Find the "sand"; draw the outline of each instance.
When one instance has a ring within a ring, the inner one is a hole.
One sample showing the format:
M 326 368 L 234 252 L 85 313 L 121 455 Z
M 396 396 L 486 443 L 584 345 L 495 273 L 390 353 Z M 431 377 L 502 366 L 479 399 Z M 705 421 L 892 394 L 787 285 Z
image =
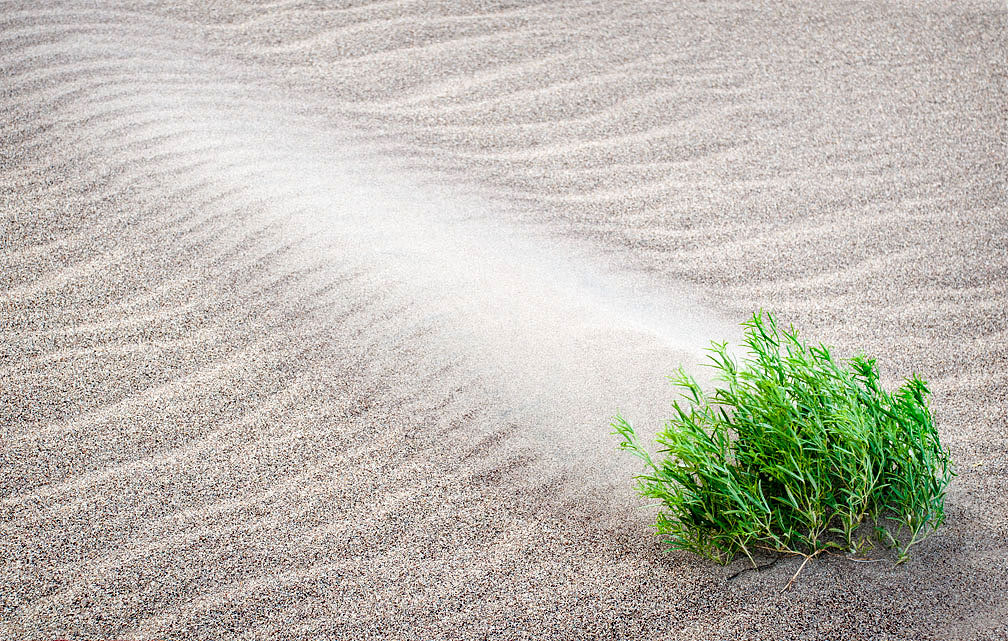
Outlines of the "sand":
M 1000 2 L 927 3 L 381 2 L 342 7 L 310 2 L 4 2 L 0 19 L 0 639 L 206 639 L 237 638 L 1008 639 L 1008 163 L 1008 12 Z M 617 454 L 608 423 L 617 410 L 651 433 L 668 413 L 672 392 L 664 377 L 680 365 L 701 378 L 706 341 L 738 338 L 738 322 L 762 306 L 845 356 L 864 350 L 877 357 L 888 385 L 915 371 L 930 381 L 937 426 L 958 467 L 946 500 L 947 522 L 903 565 L 816 558 L 783 594 L 800 558 L 744 574 L 663 549 L 629 483 L 637 461 Z

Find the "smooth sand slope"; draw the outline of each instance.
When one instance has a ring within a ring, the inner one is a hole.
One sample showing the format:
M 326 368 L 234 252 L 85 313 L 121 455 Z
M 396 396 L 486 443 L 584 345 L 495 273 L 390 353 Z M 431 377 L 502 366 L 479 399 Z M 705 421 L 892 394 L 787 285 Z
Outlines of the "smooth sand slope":
M 148 2 L 3 2 L 0 12 L 0 638 L 344 638 L 925 639 L 1008 637 L 1008 116 L 1008 12 L 1001 2 L 812 4 L 632 2 L 484 3 Z M 947 500 L 948 522 L 902 567 L 819 558 L 781 595 L 799 560 L 744 574 L 663 550 L 629 485 L 637 462 L 616 455 L 607 420 L 618 410 L 652 431 L 669 408 L 665 375 L 681 363 L 700 377 L 705 341 L 737 336 L 737 322 L 761 306 L 846 355 L 862 350 L 877 356 L 890 384 L 916 370 L 932 383 L 937 424 L 959 467 Z

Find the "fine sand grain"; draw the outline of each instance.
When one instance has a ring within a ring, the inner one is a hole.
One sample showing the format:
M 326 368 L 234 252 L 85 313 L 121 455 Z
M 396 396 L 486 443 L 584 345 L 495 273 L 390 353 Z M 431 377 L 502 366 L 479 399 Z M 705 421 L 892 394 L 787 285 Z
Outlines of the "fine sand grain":
M 442 638 L 799 639 L 1006 639 L 1008 632 L 1008 15 L 1003 2 L 770 3 L 588 2 L 211 2 L 0 2 L 0 639 Z M 959 470 L 947 497 L 947 521 L 903 566 L 818 558 L 782 593 L 800 558 L 745 574 L 664 550 L 629 484 L 637 461 L 617 454 L 607 421 L 617 410 L 651 433 L 670 408 L 666 375 L 681 364 L 698 377 L 707 340 L 737 338 L 737 323 L 762 306 L 846 356 L 862 350 L 877 356 L 888 384 L 917 371 L 931 383 L 937 426 Z

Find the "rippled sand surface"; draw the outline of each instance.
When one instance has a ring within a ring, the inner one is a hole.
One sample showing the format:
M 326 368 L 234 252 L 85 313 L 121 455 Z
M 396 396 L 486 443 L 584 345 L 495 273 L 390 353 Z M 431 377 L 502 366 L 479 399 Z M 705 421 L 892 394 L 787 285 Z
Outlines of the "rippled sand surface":
M 1002 2 L 820 4 L 624 2 L 149 2 L 2 2 L 0 16 L 0 638 L 349 638 L 1000 639 L 1008 636 L 1008 161 L 1008 14 Z M 737 323 L 762 306 L 846 356 L 862 350 L 877 356 L 890 384 L 915 370 L 931 382 L 937 425 L 959 468 L 947 499 L 947 523 L 902 567 L 819 558 L 781 595 L 799 560 L 744 574 L 663 550 L 629 485 L 636 461 L 616 455 L 608 421 L 617 410 L 652 432 L 670 407 L 665 375 L 681 364 L 698 376 L 707 340 L 737 337 Z

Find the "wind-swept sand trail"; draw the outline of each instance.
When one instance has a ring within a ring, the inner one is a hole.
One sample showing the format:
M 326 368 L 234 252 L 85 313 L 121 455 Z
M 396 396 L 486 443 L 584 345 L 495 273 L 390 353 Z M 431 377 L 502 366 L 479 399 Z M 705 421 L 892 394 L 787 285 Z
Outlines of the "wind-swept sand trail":
M 99 2 L 0 2 L 0 639 L 183 639 L 257 638 L 1004 639 L 1008 636 L 1008 15 L 1003 2 L 906 3 L 452 2 Z M 877 356 L 889 384 L 916 370 L 931 383 L 937 424 L 959 470 L 947 498 L 947 523 L 899 567 L 819 558 L 782 594 L 799 558 L 727 580 L 743 563 L 724 569 L 662 548 L 629 485 L 638 463 L 617 453 L 607 422 L 618 410 L 652 433 L 670 406 L 666 375 L 681 363 L 698 376 L 707 340 L 736 338 L 738 322 L 762 306 L 846 356 L 861 350 Z

